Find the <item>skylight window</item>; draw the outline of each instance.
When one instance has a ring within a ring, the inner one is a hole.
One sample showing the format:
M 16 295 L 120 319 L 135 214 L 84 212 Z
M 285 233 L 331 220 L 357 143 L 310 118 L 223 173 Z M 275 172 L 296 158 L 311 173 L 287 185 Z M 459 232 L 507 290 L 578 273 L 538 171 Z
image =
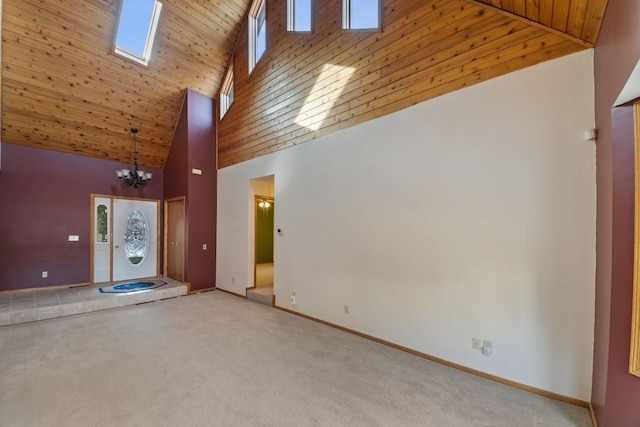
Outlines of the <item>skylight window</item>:
M 150 58 L 154 39 L 162 6 L 159 0 L 122 0 L 119 22 L 116 35 L 114 52 L 119 55 L 146 66 Z
M 343 0 L 343 29 L 360 30 L 375 30 L 380 29 L 380 0 Z
M 266 0 L 256 0 L 252 7 L 249 18 L 249 73 L 251 73 L 257 63 L 261 58 L 266 50 L 267 37 L 266 32 Z
M 312 0 L 287 0 L 287 31 L 292 32 L 297 32 L 308 33 L 312 31 Z

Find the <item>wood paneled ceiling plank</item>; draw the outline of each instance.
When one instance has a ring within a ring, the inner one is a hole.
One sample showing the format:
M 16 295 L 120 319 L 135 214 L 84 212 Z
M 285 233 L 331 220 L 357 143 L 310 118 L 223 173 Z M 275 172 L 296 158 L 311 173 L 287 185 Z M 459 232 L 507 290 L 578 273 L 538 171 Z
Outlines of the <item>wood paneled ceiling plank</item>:
M 520 20 L 530 25 L 535 26 L 539 28 L 554 34 L 564 37 L 570 41 L 581 45 L 585 47 L 593 47 L 593 43 L 580 39 L 582 38 L 575 37 L 565 32 L 538 22 L 532 21 L 525 17 L 513 14 L 500 9 L 494 8 L 478 0 L 465 0 L 468 2 L 475 4 L 481 5 L 511 17 L 511 18 Z M 554 14 L 552 19 L 555 20 L 556 16 L 554 7 Z M 565 18 L 568 19 L 568 9 Z M 566 29 L 566 20 L 564 25 Z M 555 2 L 560 1 L 558 0 L 554 0 Z
M 133 144 L 129 134 L 121 134 L 99 139 L 93 138 L 91 134 L 86 134 L 79 125 L 63 124 L 54 125 L 51 121 L 31 120 L 21 115 L 3 114 L 4 121 L 10 123 L 3 126 L 3 133 L 11 136 L 16 140 L 15 144 L 37 147 L 74 154 L 88 155 L 104 159 L 129 163 L 131 159 Z M 146 151 L 138 156 L 139 163 L 150 167 L 161 168 L 164 163 L 165 152 L 158 151 L 159 154 L 150 154 Z M 139 138 L 138 142 L 142 148 L 144 145 Z
M 40 23 L 44 20 L 51 23 L 42 28 L 56 27 L 71 31 L 80 30 L 89 38 L 98 40 L 106 37 L 111 42 L 113 38 L 113 32 L 115 28 L 115 14 L 107 10 L 94 7 L 88 2 L 74 0 L 70 1 L 59 0 L 38 2 L 33 0 L 15 1 L 3 1 L 3 14 L 16 17 L 25 24 L 29 22 Z
M 293 111 L 288 111 L 283 119 L 283 109 L 272 108 L 263 115 L 261 120 L 250 120 L 244 131 L 251 132 L 258 130 L 268 133 L 267 127 L 271 123 L 291 121 L 296 118 L 306 121 L 318 108 L 322 109 L 323 97 L 319 95 L 317 100 L 310 102 L 306 99 L 310 88 L 315 84 L 323 84 L 322 92 L 328 92 L 327 96 L 336 92 L 346 99 L 358 98 L 359 94 L 376 85 L 393 83 L 394 78 L 398 79 L 408 73 L 416 73 L 444 62 L 473 48 L 477 48 L 487 41 L 486 35 L 489 30 L 496 29 L 507 35 L 521 28 L 529 28 L 518 22 L 510 21 L 495 13 L 464 29 L 454 24 L 432 33 L 426 45 L 405 44 L 405 38 L 400 38 L 401 46 L 395 46 L 392 55 L 382 49 L 359 61 L 346 64 L 357 71 L 351 76 L 333 84 L 329 84 L 330 75 L 324 81 L 312 78 L 306 85 L 301 85 L 302 91 L 295 97 L 272 103 L 272 105 L 287 104 Z M 306 114 L 296 114 L 304 106 Z M 356 54 L 349 58 L 357 58 Z M 220 129 L 221 135 L 225 134 Z
M 608 4 L 608 0 L 589 0 L 585 21 L 585 24 L 583 28 L 582 39 L 588 41 L 593 44 L 596 42 L 599 34 L 606 9 Z
M 554 0 L 539 0 L 539 22 L 543 25 L 550 28 L 552 27 L 553 19 L 553 8 Z
M 177 88 L 171 86 L 171 80 L 162 73 L 154 73 L 148 72 L 134 64 L 111 55 L 101 58 L 99 53 L 91 49 L 91 45 L 79 41 L 72 44 L 52 37 L 48 38 L 38 37 L 26 37 L 22 34 L 14 32 L 13 28 L 3 26 L 3 64 L 7 63 L 9 57 L 16 60 L 28 61 L 36 66 L 41 63 L 45 65 L 56 63 L 54 68 L 40 67 L 49 77 L 67 77 L 79 73 L 93 80 L 109 82 L 111 88 L 126 90 L 136 84 L 143 84 L 145 90 L 149 90 L 149 85 L 155 84 L 154 89 L 147 94 L 163 94 L 163 96 L 174 93 Z M 4 58 L 5 53 L 8 59 Z
M 502 0 L 501 3 L 502 4 L 501 9 L 508 12 L 513 13 L 515 13 L 515 7 L 514 2 L 517 0 Z
M 588 2 L 583 0 L 572 0 L 568 18 L 567 33 L 577 38 L 581 38 L 586 20 L 586 15 L 588 6 Z
M 566 32 L 568 23 L 571 0 L 554 0 L 553 7 L 553 11 L 552 28 L 561 32 Z
M 139 136 L 141 164 L 147 157 L 156 165 L 164 165 L 186 87 L 214 97 L 236 41 L 228 35 L 238 33 L 249 0 L 208 1 L 204 0 L 164 0 L 164 6 L 151 62 L 146 68 L 111 54 L 120 0 L 4 0 L 5 22 L 3 29 L 3 104 L 9 103 L 13 105 L 2 118 L 16 121 L 3 128 L 3 140 L 19 143 L 16 138 L 40 139 L 39 144 L 52 144 L 50 148 L 61 152 L 65 143 L 71 141 L 73 148 L 66 151 L 82 154 L 82 143 L 86 144 L 86 155 L 105 158 L 104 151 L 111 151 L 108 158 L 122 160 L 120 140 L 124 133 L 126 148 L 131 144 L 127 129 L 134 125 L 142 130 Z M 84 136 L 66 141 L 73 123 Z M 15 130 L 17 125 L 26 127 L 20 132 Z M 92 144 L 100 144 L 101 149 L 96 151 Z M 185 16 L 185 9 L 192 13 Z
M 78 109 L 76 104 L 68 104 L 63 101 L 53 100 L 26 92 L 17 93 L 8 89 L 3 94 L 6 98 L 6 111 L 20 112 L 26 116 L 41 117 L 55 122 L 61 117 L 72 119 L 85 125 L 89 129 L 119 132 L 127 132 L 130 126 L 138 127 L 136 121 L 151 121 L 151 118 L 129 117 L 125 111 L 103 110 L 94 105 L 85 104 L 86 109 Z M 160 138 L 172 129 L 169 125 L 164 123 L 160 118 L 156 118 L 157 125 L 143 130 L 145 139 Z M 37 107 L 43 103 L 52 104 L 54 108 L 42 109 Z M 121 124 L 130 122 L 129 127 L 123 128 Z
M 424 56 L 435 49 L 429 48 L 432 44 L 451 36 L 464 36 L 458 25 L 470 25 L 475 21 L 481 21 L 485 18 L 478 13 L 479 9 L 467 6 L 460 8 L 455 2 L 445 1 L 439 3 L 443 7 L 434 9 L 429 8 L 427 14 L 416 14 L 416 31 L 407 32 L 405 25 L 392 25 L 387 28 L 384 39 L 378 41 L 376 36 L 363 39 L 353 39 L 349 42 L 330 32 L 320 44 L 320 48 L 315 50 L 303 49 L 304 53 L 296 57 L 296 64 L 293 68 L 291 60 L 283 63 L 276 60 L 276 66 L 281 72 L 271 78 L 256 75 L 256 80 L 262 79 L 265 81 L 254 81 L 254 85 L 260 86 L 263 90 L 251 98 L 251 103 L 255 108 L 255 114 L 248 117 L 250 124 L 261 118 L 274 119 L 271 115 L 278 112 L 283 105 L 289 105 L 298 98 L 305 98 L 313 85 L 317 83 L 319 74 L 318 57 L 325 64 L 337 64 L 343 67 L 361 68 L 366 63 L 366 73 L 372 74 L 393 62 L 391 58 L 404 56 L 404 49 L 408 47 L 413 51 L 417 45 Z M 241 101 L 248 98 L 240 88 L 237 99 Z
M 97 51 L 104 53 L 108 52 L 109 46 L 101 42 L 106 35 L 93 32 L 86 27 L 80 26 L 71 26 L 55 22 L 56 21 L 48 18 L 57 18 L 54 16 L 32 16 L 27 20 L 17 14 L 7 12 L 3 17 L 3 33 L 5 28 L 9 31 L 20 35 L 21 39 L 28 38 L 39 38 L 44 41 L 52 40 L 53 39 L 65 42 L 68 46 L 76 47 L 90 52 Z M 91 47 L 88 51 L 86 47 L 91 43 Z
M 518 15 L 520 16 L 527 17 L 527 0 L 513 0 L 513 12 Z
M 139 88 L 139 93 L 117 90 L 103 82 L 86 83 L 87 79 L 64 76 L 57 78 L 37 73 L 30 69 L 23 66 L 22 68 L 16 59 L 10 66 L 5 66 L 3 79 L 5 87 L 9 89 L 13 86 L 23 91 L 31 91 L 35 92 L 50 91 L 56 94 L 58 98 L 63 100 L 67 99 L 72 101 L 80 107 L 87 102 L 103 106 L 107 109 L 114 107 L 114 100 L 118 103 L 116 110 L 130 108 L 130 113 L 137 115 L 139 109 L 144 105 L 153 106 L 154 116 L 168 114 L 175 115 L 173 106 L 178 105 L 179 93 L 155 97 L 144 97 L 144 88 Z M 76 101 L 82 102 L 79 106 Z M 156 102 L 162 103 L 156 106 Z M 136 111 L 132 107 L 136 105 Z M 169 102 L 173 99 L 173 103 Z
M 540 8 L 539 4 L 539 0 L 526 0 L 526 14 L 525 16 L 529 19 L 534 22 L 540 22 L 539 18 Z
M 564 44 L 572 47 L 573 51 L 583 48 L 570 43 L 565 43 L 564 39 L 544 33 L 537 38 L 540 42 L 517 43 L 509 48 L 505 42 L 500 40 L 496 41 L 493 49 L 496 53 L 490 54 L 476 61 L 479 65 L 483 61 L 487 62 L 486 66 L 490 71 L 496 64 L 501 62 L 495 58 L 510 59 L 505 52 L 512 52 L 512 56 L 517 59 L 521 57 L 525 57 L 530 53 L 541 52 L 542 57 L 548 53 L 548 48 L 543 46 L 546 40 L 552 40 L 552 43 L 560 44 Z M 333 117 L 333 123 L 338 122 L 348 122 L 353 117 L 372 111 L 377 111 L 375 103 L 380 103 L 381 108 L 390 102 L 389 98 L 377 91 L 368 101 L 363 103 L 358 98 L 359 107 L 352 103 L 345 109 L 341 113 L 337 111 L 331 111 L 337 113 Z M 421 79 L 421 76 L 412 75 L 406 77 L 407 80 L 416 79 L 414 82 L 407 82 L 401 86 L 395 85 L 393 88 L 388 86 L 382 89 L 388 91 L 387 95 L 392 96 L 398 99 L 404 99 L 402 92 L 408 92 L 406 94 L 419 93 L 419 86 L 424 85 L 427 90 L 431 90 L 430 85 L 434 84 L 427 79 Z M 473 73 L 476 72 L 470 67 L 464 70 L 465 64 L 469 61 L 456 56 L 455 61 L 461 61 L 457 68 L 450 63 L 440 69 L 441 74 L 440 79 L 446 80 L 443 76 L 448 75 L 453 77 L 452 82 L 442 84 L 446 86 L 451 84 L 465 86 L 477 82 L 471 77 L 469 81 L 457 82 L 460 71 Z M 309 131 L 299 127 L 288 135 L 293 139 L 297 138 Z M 269 151 L 269 142 L 263 142 L 258 145 L 263 150 Z M 229 150 L 229 154 L 233 155 L 237 150 L 245 151 L 242 146 L 236 149 Z M 452 89 L 449 87 L 444 89 L 442 93 L 446 93 Z M 318 137 L 318 132 L 313 132 L 313 137 Z M 221 152 L 221 159 L 228 153 Z M 335 123 L 328 127 L 334 130 Z M 225 164 L 226 160 L 221 163 L 221 166 Z M 440 90 L 435 92 L 441 94 Z M 236 163 L 235 159 L 232 163 Z
M 472 67 L 468 66 L 465 70 L 465 64 L 472 63 L 476 68 L 476 62 L 480 64 L 484 61 L 490 61 L 495 60 L 496 65 L 501 62 L 494 57 L 507 56 L 505 52 L 520 51 L 524 54 L 530 51 L 531 45 L 511 37 L 507 36 L 493 39 L 483 46 L 472 51 L 468 50 L 458 55 L 451 53 L 447 55 L 449 59 L 438 64 L 417 72 L 412 71 L 400 70 L 392 78 L 375 80 L 378 85 L 376 89 L 356 97 L 357 96 L 344 95 L 348 101 L 336 104 L 332 109 L 332 120 L 337 121 L 348 120 L 351 115 L 359 115 L 358 111 L 363 113 L 369 110 L 375 110 L 375 103 L 379 102 L 383 104 L 394 98 L 402 98 L 406 95 L 405 91 L 411 91 L 420 92 L 421 87 L 429 88 L 437 84 L 438 76 L 447 75 L 454 79 L 464 77 L 472 72 Z M 291 120 L 283 121 L 286 127 L 275 129 L 263 129 L 261 132 L 237 135 L 241 138 L 249 138 L 258 141 L 262 138 L 268 138 L 272 135 L 287 134 L 301 128 Z M 221 155 L 228 151 L 224 144 L 220 150 Z M 537 39 L 544 41 L 548 34 L 542 34 Z M 289 113 L 295 119 L 296 111 Z M 479 59 L 475 55 L 482 55 L 484 51 L 484 56 Z M 310 121 L 307 125 L 312 125 L 316 122 Z M 235 149 L 231 148 L 228 152 L 233 153 Z M 430 63 L 429 59 L 425 59 L 424 63 Z M 538 45 L 532 44 L 538 50 Z M 306 133 L 305 129 L 299 132 Z M 551 39 L 557 42 L 557 38 Z

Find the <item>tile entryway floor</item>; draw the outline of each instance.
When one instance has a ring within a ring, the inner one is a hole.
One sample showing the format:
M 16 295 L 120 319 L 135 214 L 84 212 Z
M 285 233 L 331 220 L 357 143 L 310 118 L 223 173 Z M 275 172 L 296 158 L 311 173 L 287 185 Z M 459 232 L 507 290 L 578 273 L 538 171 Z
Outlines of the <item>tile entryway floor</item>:
M 67 288 L 63 288 L 6 294 L 0 294 L 0 326 L 11 325 L 84 313 L 106 309 L 131 305 L 181 296 L 187 294 L 187 286 L 180 282 L 169 278 L 151 278 L 151 280 L 159 279 L 168 283 L 156 289 L 123 293 L 100 293 L 99 288 L 110 284 L 89 285 Z

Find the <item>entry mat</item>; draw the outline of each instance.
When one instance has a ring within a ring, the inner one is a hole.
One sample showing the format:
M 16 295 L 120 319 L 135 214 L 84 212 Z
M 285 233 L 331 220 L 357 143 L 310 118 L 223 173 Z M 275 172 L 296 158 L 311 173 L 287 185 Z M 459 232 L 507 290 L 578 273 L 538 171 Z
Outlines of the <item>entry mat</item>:
M 166 282 L 159 280 L 152 281 L 145 281 L 124 283 L 116 284 L 104 287 L 100 287 L 99 290 L 102 293 L 126 293 L 153 289 L 158 288 L 166 284 Z

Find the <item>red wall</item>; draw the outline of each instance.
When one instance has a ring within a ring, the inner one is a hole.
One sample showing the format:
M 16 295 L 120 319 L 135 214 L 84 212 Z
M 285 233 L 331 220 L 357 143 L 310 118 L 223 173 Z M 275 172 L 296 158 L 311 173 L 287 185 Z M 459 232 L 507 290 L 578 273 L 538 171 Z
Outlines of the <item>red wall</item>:
M 7 290 L 89 282 L 90 193 L 157 199 L 162 199 L 163 174 L 161 170 L 145 168 L 154 174 L 150 185 L 142 189 L 125 188 L 117 182 L 115 171 L 129 165 L 121 163 L 4 143 L 1 147 L 0 194 L 0 290 Z M 68 242 L 69 234 L 80 235 L 80 242 Z M 45 280 L 41 276 L 43 271 L 47 271 L 49 277 Z
M 596 124 L 598 129 L 597 152 L 597 255 L 595 340 L 592 402 L 600 427 L 636 427 L 640 425 L 640 379 L 628 374 L 633 270 L 634 151 L 633 146 L 633 119 L 631 107 L 611 108 L 640 57 L 640 27 L 637 23 L 637 18 L 640 14 L 640 3 L 635 0 L 611 0 L 609 4 L 599 39 L 595 49 L 595 90 Z
M 192 291 L 215 286 L 216 244 L 217 174 L 217 162 L 215 105 L 213 100 L 189 89 L 187 95 L 188 127 L 189 137 L 188 168 L 189 172 L 194 168 L 200 169 L 203 175 L 196 175 L 188 173 L 189 191 L 187 201 L 188 237 L 187 249 L 188 257 L 188 280 L 191 284 Z M 203 244 L 207 244 L 207 250 L 203 250 Z
M 215 286 L 217 180 L 215 102 L 210 98 L 191 90 L 186 90 L 185 100 L 165 168 L 164 195 L 165 199 L 182 196 L 186 196 L 186 250 L 185 281 L 191 283 L 191 291 Z M 202 175 L 191 174 L 194 168 L 202 170 Z M 203 244 L 207 244 L 207 250 L 203 249 Z
M 188 165 L 188 133 L 187 110 L 185 103 L 182 109 L 174 135 L 169 154 L 165 163 L 164 174 L 164 198 L 168 199 L 176 197 L 186 196 L 188 191 L 188 181 L 187 177 Z

